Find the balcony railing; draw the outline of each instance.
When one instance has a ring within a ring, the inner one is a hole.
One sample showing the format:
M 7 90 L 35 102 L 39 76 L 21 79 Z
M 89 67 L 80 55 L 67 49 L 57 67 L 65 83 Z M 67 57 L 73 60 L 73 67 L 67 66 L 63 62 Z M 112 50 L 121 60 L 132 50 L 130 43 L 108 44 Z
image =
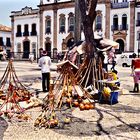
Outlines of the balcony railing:
M 116 26 L 112 25 L 111 28 L 112 31 L 117 31 L 128 30 L 128 24 L 124 25 L 120 25 Z
M 29 34 L 32 36 L 36 36 L 37 34 L 37 32 L 35 31 L 33 31 Z
M 23 32 L 23 36 L 29 36 L 29 32 Z
M 16 37 L 21 37 L 22 35 L 22 33 L 21 32 L 17 32 L 16 35 Z
M 65 32 L 65 26 L 61 26 L 60 29 L 61 34 L 62 33 Z
M 114 9 L 124 8 L 128 8 L 129 6 L 129 2 L 123 2 L 119 3 L 111 3 L 111 8 Z
M 67 31 L 71 32 L 69 31 L 74 31 L 74 26 L 72 24 L 70 27 L 69 25 L 69 30 Z
M 124 25 L 120 25 L 120 30 L 128 30 L 128 24 Z
M 11 47 L 11 42 L 6 42 L 6 46 L 9 47 Z
M 46 34 L 50 34 L 51 32 L 51 28 L 49 27 L 47 28 L 46 29 Z
M 119 25 L 116 26 L 112 25 L 111 28 L 112 31 L 119 30 Z
M 101 30 L 102 29 L 102 25 L 100 24 L 96 24 L 95 29 L 97 30 Z
M 136 20 L 136 26 L 140 26 L 140 20 Z

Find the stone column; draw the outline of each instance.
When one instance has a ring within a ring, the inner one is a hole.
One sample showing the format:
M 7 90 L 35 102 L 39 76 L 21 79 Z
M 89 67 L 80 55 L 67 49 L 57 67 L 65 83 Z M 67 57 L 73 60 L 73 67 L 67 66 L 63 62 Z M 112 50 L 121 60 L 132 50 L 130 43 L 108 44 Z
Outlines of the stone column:
M 109 39 L 110 37 L 110 27 L 111 29 L 110 22 L 110 16 L 111 2 L 108 0 L 107 0 L 105 4 L 106 8 L 106 18 L 104 19 L 106 19 L 105 23 L 106 21 L 105 26 L 106 24 L 105 29 L 105 37 Z
M 38 17 L 40 17 L 39 20 L 40 20 L 39 25 L 40 23 L 40 34 L 39 38 L 40 42 L 39 40 L 40 44 L 37 45 L 39 45 L 38 49 L 40 48 L 43 48 L 43 36 L 44 38 L 43 31 L 43 26 L 44 28 L 43 23 L 43 10 L 41 8 L 39 12 L 40 16 Z M 40 50 L 37 50 L 37 52 L 38 51 Z
M 12 26 L 11 33 L 11 47 L 10 51 L 13 52 L 14 52 L 14 43 L 15 45 L 14 38 L 14 30 L 15 32 L 14 25 L 14 16 L 11 16 L 11 28 Z
M 129 21 L 130 25 L 130 42 L 129 51 L 134 51 L 134 47 L 135 43 L 134 45 L 135 35 L 135 3 L 136 2 L 132 1 L 130 3 L 130 14 L 131 12 L 130 16 L 131 14 L 130 19 L 130 23 Z
M 54 9 L 53 12 L 54 16 L 53 17 L 54 24 L 53 25 L 53 48 L 57 48 L 57 9 Z
M 81 16 L 79 6 L 79 1 L 77 0 L 75 2 L 75 23 L 74 32 L 74 36 L 75 42 L 79 42 L 77 41 L 81 40 Z

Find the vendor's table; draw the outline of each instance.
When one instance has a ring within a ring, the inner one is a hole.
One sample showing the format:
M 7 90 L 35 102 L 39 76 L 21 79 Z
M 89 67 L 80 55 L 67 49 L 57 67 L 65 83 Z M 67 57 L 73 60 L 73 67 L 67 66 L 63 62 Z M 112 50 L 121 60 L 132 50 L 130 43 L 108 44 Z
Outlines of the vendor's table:
M 107 102 L 112 105 L 113 104 L 118 103 L 118 97 L 120 90 L 112 90 L 110 94 L 110 97 L 107 99 L 104 98 L 103 93 L 100 93 L 100 97 L 99 101 L 100 103 L 105 102 Z M 102 80 L 97 81 L 104 84 L 115 84 L 120 82 L 120 80 L 119 79 L 115 80 L 111 80 L 106 79 Z

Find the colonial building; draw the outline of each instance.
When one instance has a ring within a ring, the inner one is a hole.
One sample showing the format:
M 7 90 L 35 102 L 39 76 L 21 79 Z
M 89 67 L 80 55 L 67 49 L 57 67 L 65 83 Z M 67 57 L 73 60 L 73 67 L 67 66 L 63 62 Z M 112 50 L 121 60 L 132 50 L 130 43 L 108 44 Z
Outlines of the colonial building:
M 37 57 L 39 57 L 39 49 L 43 49 L 48 51 L 49 55 L 53 57 L 54 52 L 62 52 L 66 50 L 73 44 L 75 24 L 75 2 L 72 0 L 58 0 L 60 1 L 54 0 L 40 0 L 40 4 L 38 5 L 38 9 L 33 9 L 30 7 L 26 7 L 19 11 L 13 11 L 11 15 L 12 27 L 13 52 L 23 52 L 23 58 L 28 56 L 30 52 L 34 52 Z M 135 2 L 127 0 L 99 0 L 96 8 L 97 14 L 93 27 L 94 32 L 103 37 L 109 38 L 119 43 L 120 45 L 118 52 L 131 51 L 137 51 L 138 47 L 138 42 L 139 42 L 136 38 L 140 32 L 138 25 L 135 24 L 135 21 L 140 20 L 136 18 L 140 10 L 139 9 Z
M 39 47 L 38 48 L 39 40 L 40 32 L 40 28 L 39 9 L 32 9 L 31 7 L 27 7 L 26 5 L 26 7 L 21 9 L 21 11 L 13 11 L 12 10 L 10 18 L 11 16 L 12 36 L 12 43 L 13 49 L 12 51 L 17 53 L 14 53 L 15 58 L 25 58 L 25 59 L 29 57 L 29 53 L 34 53 L 36 57 L 38 55 L 37 51 Z
M 0 51 L 5 51 L 9 54 L 8 52 L 10 52 L 11 46 L 11 28 L 0 24 Z

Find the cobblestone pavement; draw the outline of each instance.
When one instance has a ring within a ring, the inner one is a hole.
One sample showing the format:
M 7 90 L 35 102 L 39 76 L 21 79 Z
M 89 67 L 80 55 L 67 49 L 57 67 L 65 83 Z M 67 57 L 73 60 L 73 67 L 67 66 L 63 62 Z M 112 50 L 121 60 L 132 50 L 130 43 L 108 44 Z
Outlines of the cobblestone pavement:
M 119 95 L 119 103 L 114 105 L 100 104 L 96 103 L 96 109 L 87 111 L 81 111 L 77 108 L 70 111 L 65 112 L 61 117 L 62 121 L 66 114 L 72 118 L 72 122 L 70 124 L 66 124 L 55 129 L 45 129 L 43 128 L 39 129 L 34 127 L 33 124 L 35 118 L 40 114 L 41 107 L 33 108 L 26 111 L 32 116 L 32 119 L 26 122 L 24 121 L 17 121 L 14 117 L 10 123 L 6 118 L 0 117 L 0 140 L 140 140 L 140 107 L 139 103 L 140 99 L 140 93 L 128 92 L 133 89 L 133 80 L 131 76 L 130 77 L 131 71 L 130 67 L 124 68 L 117 66 L 118 74 L 121 82 L 121 86 L 124 92 Z M 15 69 L 19 79 L 21 81 L 28 86 L 31 90 L 41 91 L 41 73 L 36 63 L 31 64 L 28 62 L 14 62 Z M 0 62 L 0 79 L 4 72 L 7 62 Z M 52 67 L 51 76 L 54 77 L 57 75 L 57 72 L 53 70 L 57 67 L 53 63 Z M 43 93 L 39 93 L 39 98 L 42 98 L 47 94 Z

